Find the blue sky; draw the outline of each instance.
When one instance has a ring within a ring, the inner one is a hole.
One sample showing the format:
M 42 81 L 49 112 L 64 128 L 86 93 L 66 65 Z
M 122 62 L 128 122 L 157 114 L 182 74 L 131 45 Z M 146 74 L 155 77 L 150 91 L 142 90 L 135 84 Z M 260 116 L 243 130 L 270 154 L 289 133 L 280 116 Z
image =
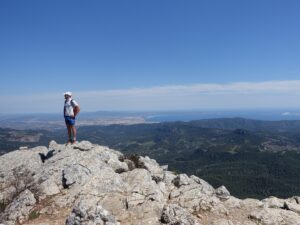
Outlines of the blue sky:
M 296 85 L 300 79 L 300 1 L 296 0 L 186 0 L 144 0 L 68 1 L 38 0 L 16 1 L 2 0 L 0 4 L 0 93 L 1 113 L 25 112 L 48 112 L 60 111 L 61 94 L 67 90 L 71 90 L 87 111 L 98 110 L 165 109 L 238 108 L 262 108 L 299 107 L 300 88 Z M 214 84 L 226 89 L 227 96 L 216 90 Z M 244 83 L 240 87 L 249 90 L 236 92 L 236 86 Z M 45 98 L 49 99 L 49 104 L 42 103 Z M 262 87 L 259 92 L 255 86 Z M 210 86 L 210 91 L 204 88 Z M 167 92 L 167 96 L 160 91 Z

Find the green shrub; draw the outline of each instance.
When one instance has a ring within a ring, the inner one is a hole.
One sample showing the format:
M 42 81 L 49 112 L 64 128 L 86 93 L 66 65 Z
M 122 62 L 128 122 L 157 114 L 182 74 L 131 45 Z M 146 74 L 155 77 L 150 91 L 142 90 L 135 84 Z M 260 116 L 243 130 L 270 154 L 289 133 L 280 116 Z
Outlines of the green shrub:
M 4 212 L 7 205 L 8 205 L 4 200 L 0 202 L 0 213 Z
M 39 217 L 40 215 L 40 213 L 34 210 L 29 214 L 29 215 L 28 219 L 31 220 L 33 220 Z
M 130 155 L 125 155 L 125 159 L 131 160 L 133 162 L 135 166 L 135 168 L 145 168 L 144 163 L 140 161 L 140 156 L 136 154 L 128 154 Z

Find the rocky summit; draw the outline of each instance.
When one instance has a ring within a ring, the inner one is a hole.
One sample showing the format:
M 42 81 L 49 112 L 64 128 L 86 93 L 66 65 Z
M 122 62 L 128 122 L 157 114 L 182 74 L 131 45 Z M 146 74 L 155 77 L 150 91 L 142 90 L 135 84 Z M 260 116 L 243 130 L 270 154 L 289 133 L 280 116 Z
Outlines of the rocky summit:
M 229 191 L 223 186 L 216 189 L 199 177 L 176 173 L 167 170 L 167 166 L 160 166 L 152 158 L 133 155 L 124 155 L 117 151 L 85 141 L 72 145 L 61 145 L 52 140 L 48 147 L 38 147 L 10 152 L 0 157 L 0 224 L 11 225 L 15 224 L 38 225 L 132 225 L 258 225 L 300 225 L 300 197 L 292 197 L 288 199 L 279 199 L 275 197 L 270 197 L 264 200 L 246 199 L 241 200 L 230 195 Z

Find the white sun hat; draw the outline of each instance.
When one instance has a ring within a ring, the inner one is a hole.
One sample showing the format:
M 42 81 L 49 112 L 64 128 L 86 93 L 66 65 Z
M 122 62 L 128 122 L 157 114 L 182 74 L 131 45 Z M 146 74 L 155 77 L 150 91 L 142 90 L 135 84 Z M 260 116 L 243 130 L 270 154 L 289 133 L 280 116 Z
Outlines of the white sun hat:
M 68 91 L 63 94 L 65 95 L 72 96 L 72 92 Z

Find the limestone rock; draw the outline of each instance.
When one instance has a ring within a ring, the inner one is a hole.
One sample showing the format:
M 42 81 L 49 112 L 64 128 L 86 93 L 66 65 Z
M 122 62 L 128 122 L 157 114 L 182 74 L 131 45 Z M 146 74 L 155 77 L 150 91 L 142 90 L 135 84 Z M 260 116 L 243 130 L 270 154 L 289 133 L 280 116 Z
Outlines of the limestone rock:
M 219 198 L 224 200 L 229 199 L 230 195 L 230 193 L 225 186 L 220 186 L 220 187 L 216 189 L 216 194 Z
M 171 191 L 175 186 L 174 187 L 173 181 L 176 177 L 176 176 L 173 172 L 167 171 L 165 171 L 163 179 L 163 181 Z
M 140 157 L 139 161 L 143 164 L 144 168 L 148 170 L 156 182 L 162 181 L 164 177 L 164 171 L 155 160 L 151 159 L 147 156 L 145 157 Z
M 269 208 L 263 208 L 265 209 L 257 210 L 255 211 L 250 214 L 249 218 L 253 221 L 260 224 L 265 225 L 292 225 L 300 225 L 299 215 L 294 212 L 279 209 Z
M 66 224 L 69 225 L 93 225 L 91 224 L 98 225 L 108 225 L 106 224 L 115 225 L 120 225 L 109 211 L 105 210 L 102 206 L 95 201 L 95 199 L 83 199 L 85 200 L 80 200 L 75 206 L 72 211 L 71 215 L 67 218 Z
M 231 221 L 227 219 L 218 219 L 214 221 L 213 220 L 212 225 L 233 225 L 235 224 Z
M 0 212 L 0 221 L 7 225 L 14 225 L 18 224 L 31 225 L 36 224 L 51 225 L 50 218 L 63 217 L 55 224 L 82 225 L 118 225 L 160 225 L 164 224 L 173 225 L 251 225 L 259 224 L 264 225 L 279 225 L 283 224 L 300 225 L 300 198 L 296 196 L 288 199 L 280 199 L 272 197 L 263 200 L 249 199 L 240 200 L 230 195 L 229 191 L 223 186 L 215 190 L 212 186 L 199 177 L 182 174 L 176 175 L 172 172 L 167 170 L 166 166 L 162 167 L 154 160 L 147 157 L 128 157 L 119 152 L 104 146 L 95 145 L 85 140 L 74 145 L 61 145 L 52 140 L 48 148 L 40 147 L 24 150 L 19 150 L 0 156 L 0 201 L 3 212 Z M 29 216 L 33 211 L 41 215 L 37 220 L 27 221 Z
M 225 208 L 232 209 L 230 208 L 237 209 L 241 208 L 241 200 L 232 196 L 230 196 L 223 204 L 227 207 Z
M 129 172 L 123 175 L 122 176 L 126 183 L 129 184 L 127 188 L 127 192 L 129 193 L 133 193 L 133 199 L 132 196 L 128 199 L 128 203 L 129 205 L 134 204 L 139 204 L 138 202 L 142 200 L 140 199 L 143 198 L 145 202 L 146 201 L 155 201 L 164 203 L 165 199 L 164 195 L 158 187 L 156 183 L 152 178 L 150 172 L 144 169 L 136 169 L 134 170 Z M 139 201 L 137 202 L 136 203 L 136 198 Z M 130 201 L 133 200 L 135 201 Z
M 58 186 L 53 180 L 49 179 L 45 181 L 40 184 L 41 191 L 43 196 L 50 196 L 55 195 L 61 192 L 60 191 L 60 190 Z
M 163 171 L 167 171 L 168 169 L 168 165 L 164 165 L 160 166 Z
M 26 189 L 26 190 L 19 194 L 19 196 L 14 199 L 12 203 L 9 204 L 4 213 L 4 220 L 12 222 L 17 222 L 21 223 L 25 221 L 27 219 L 31 209 L 33 208 L 36 202 L 36 200 L 34 197 L 33 193 Z
M 190 184 L 189 179 L 189 177 L 185 174 L 181 174 L 177 176 L 177 178 L 176 176 L 172 182 L 173 182 L 173 183 L 176 187 L 180 187 L 184 185 L 188 185 Z
M 264 204 L 262 204 L 264 203 L 256 199 L 252 199 L 248 198 L 246 199 L 245 199 L 240 202 L 241 206 L 242 207 L 250 209 L 256 208 L 260 208 L 263 207 Z
M 272 208 L 283 208 L 284 204 L 284 200 L 279 199 L 275 197 L 271 197 L 267 198 L 261 201 L 263 202 L 265 207 Z
M 211 195 L 215 193 L 215 189 L 208 183 L 204 180 L 200 178 L 193 175 L 190 178 L 200 186 L 201 190 L 201 192 L 206 194 Z
M 91 172 L 88 168 L 81 164 L 73 164 L 65 167 L 63 171 L 63 185 L 67 188 L 76 183 L 77 185 L 81 185 L 87 182 L 89 175 L 90 177 Z
M 94 148 L 94 145 L 88 141 L 83 141 L 79 142 L 72 146 L 74 149 L 78 149 L 82 151 L 88 151 Z
M 200 225 L 200 224 L 194 216 L 193 216 L 186 210 L 178 206 L 178 205 L 171 204 L 169 205 L 164 206 L 161 218 L 161 222 L 165 224 L 171 225 L 175 224 L 190 225 Z
M 120 158 L 124 156 L 114 153 L 116 152 L 106 151 L 101 151 L 99 154 L 102 159 L 110 166 L 113 168 L 116 173 L 120 173 L 125 172 L 129 170 L 128 166 L 126 162 L 122 162 L 121 163 Z
M 300 214 L 300 204 L 298 203 L 286 201 L 284 204 L 283 208 L 287 210 L 293 211 L 294 212 Z
M 179 175 L 172 181 L 178 189 L 173 189 L 170 194 L 170 200 L 174 203 L 178 203 L 181 207 L 186 208 L 193 212 L 196 212 L 201 210 L 208 211 L 212 209 L 216 205 L 220 203 L 220 200 L 216 197 L 215 192 L 208 187 L 204 185 L 198 180 L 197 183 L 195 177 L 190 178 L 186 175 Z

